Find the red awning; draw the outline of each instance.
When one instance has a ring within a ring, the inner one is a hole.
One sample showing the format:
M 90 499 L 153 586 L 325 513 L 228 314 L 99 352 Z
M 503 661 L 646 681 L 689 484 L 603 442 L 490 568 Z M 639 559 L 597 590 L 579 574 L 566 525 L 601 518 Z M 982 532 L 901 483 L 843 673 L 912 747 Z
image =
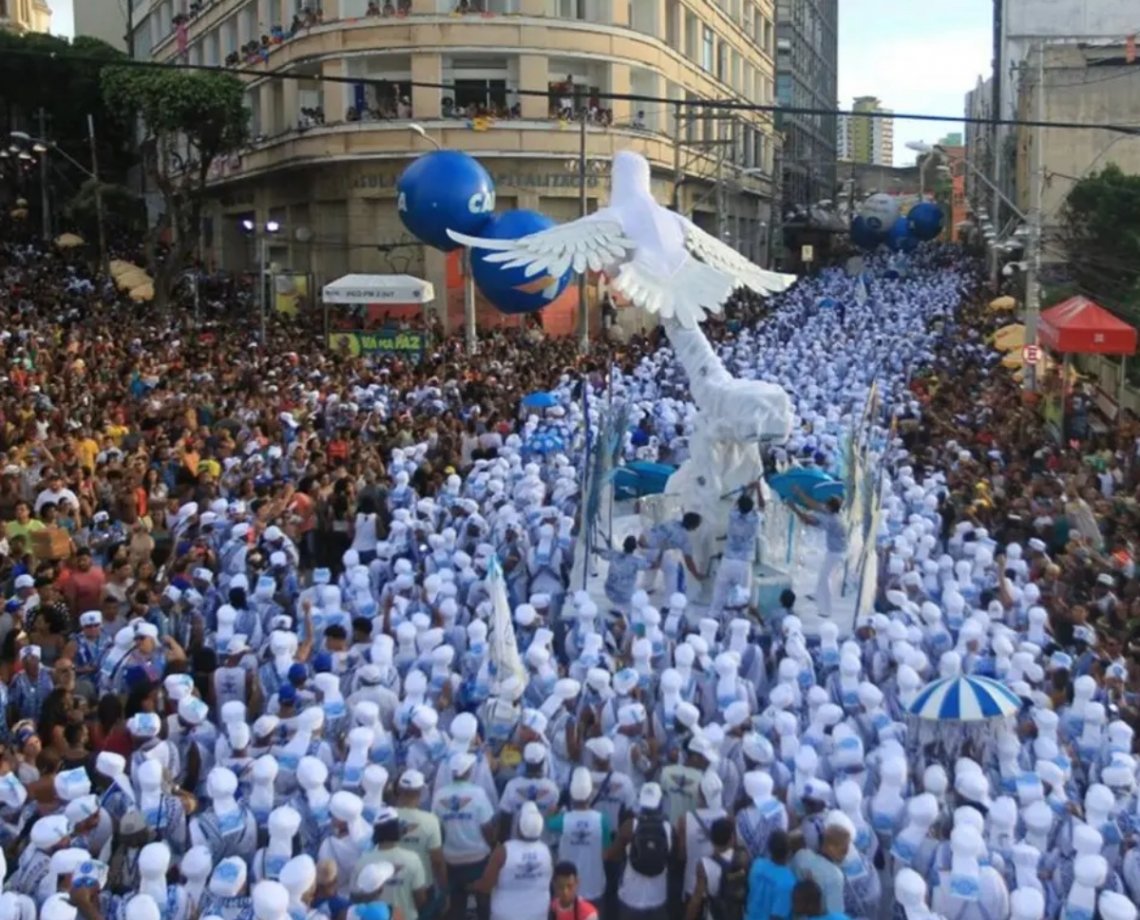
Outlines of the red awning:
M 1038 339 L 1041 344 L 1054 352 L 1074 354 L 1096 354 L 1131 355 L 1136 351 L 1138 331 L 1086 297 L 1075 296 L 1042 312 L 1039 322 Z

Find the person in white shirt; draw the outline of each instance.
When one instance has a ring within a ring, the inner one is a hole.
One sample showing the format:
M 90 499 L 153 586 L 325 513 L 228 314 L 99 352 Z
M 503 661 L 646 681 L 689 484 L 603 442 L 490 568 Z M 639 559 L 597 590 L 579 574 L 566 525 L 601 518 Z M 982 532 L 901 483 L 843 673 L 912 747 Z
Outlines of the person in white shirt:
M 518 821 L 519 839 L 506 841 L 498 845 L 487 864 L 481 879 L 470 888 L 478 894 L 490 894 L 490 920 L 545 920 L 549 909 L 553 862 L 549 847 L 541 839 L 545 824 L 543 817 L 534 802 L 526 802 L 520 811 Z
M 40 491 L 35 500 L 34 509 L 37 517 L 45 505 L 49 503 L 56 505 L 62 500 L 66 499 L 74 509 L 79 507 L 79 501 L 75 493 L 65 486 L 61 475 L 58 471 L 52 470 L 47 477 L 47 487 Z
M 618 899 L 622 917 L 626 920 L 664 920 L 667 914 L 669 867 L 674 844 L 673 831 L 662 812 L 663 791 L 658 784 L 650 782 L 643 785 L 639 794 L 639 815 L 625 821 L 606 855 L 607 860 L 619 860 L 628 857 L 618 888 Z
M 485 791 L 470 779 L 477 759 L 469 751 L 452 755 L 449 764 L 453 779 L 434 794 L 431 811 L 439 818 L 443 831 L 443 855 L 448 867 L 450 898 L 449 917 L 453 920 L 465 920 L 468 889 L 483 876 L 495 837 L 495 810 Z M 477 892 L 478 920 L 487 920 L 489 913 L 489 901 L 485 893 Z

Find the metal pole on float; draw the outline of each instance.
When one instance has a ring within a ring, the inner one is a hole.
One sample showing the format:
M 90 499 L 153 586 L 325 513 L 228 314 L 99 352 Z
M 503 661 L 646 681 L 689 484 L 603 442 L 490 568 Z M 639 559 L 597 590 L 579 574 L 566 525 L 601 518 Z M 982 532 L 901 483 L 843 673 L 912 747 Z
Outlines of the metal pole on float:
M 581 114 L 580 126 L 578 169 L 579 193 L 579 205 L 580 217 L 587 217 L 588 209 L 587 186 L 587 132 L 588 106 L 583 106 Z M 585 356 L 589 351 L 589 313 L 587 279 L 586 272 L 578 275 L 578 317 L 579 353 Z

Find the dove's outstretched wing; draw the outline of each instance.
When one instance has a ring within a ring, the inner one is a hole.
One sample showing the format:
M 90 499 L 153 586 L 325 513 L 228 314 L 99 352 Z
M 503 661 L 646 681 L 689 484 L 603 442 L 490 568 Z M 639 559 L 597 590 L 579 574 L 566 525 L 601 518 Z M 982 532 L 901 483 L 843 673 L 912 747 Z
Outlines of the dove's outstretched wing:
M 492 250 L 490 254 L 481 257 L 488 262 L 501 263 L 503 268 L 524 268 L 524 276 L 531 277 L 544 273 L 558 279 L 570 268 L 580 274 L 588 270 L 599 271 L 627 259 L 636 245 L 625 236 L 622 226 L 606 208 L 590 215 L 516 240 L 489 239 L 474 237 L 448 230 L 449 237 L 459 243 L 475 249 Z
M 678 216 L 685 233 L 685 246 L 691 254 L 710 266 L 732 277 L 738 285 L 743 285 L 760 294 L 770 294 L 782 292 L 794 283 L 796 276 L 763 270 L 737 252 L 684 217 Z

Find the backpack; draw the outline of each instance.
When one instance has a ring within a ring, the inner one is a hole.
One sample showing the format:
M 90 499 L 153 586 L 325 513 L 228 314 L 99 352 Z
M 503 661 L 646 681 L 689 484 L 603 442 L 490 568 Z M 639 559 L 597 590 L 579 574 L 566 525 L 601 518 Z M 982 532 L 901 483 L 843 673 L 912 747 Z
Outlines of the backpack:
M 638 816 L 629 852 L 629 865 L 641 875 L 652 879 L 667 871 L 669 858 L 669 837 L 663 817 L 659 814 L 654 813 Z
M 721 877 L 718 893 L 707 900 L 708 913 L 711 920 L 742 920 L 748 895 L 748 886 L 750 866 L 745 854 L 738 848 L 734 850 L 731 860 L 714 855 L 710 857 L 721 869 Z

